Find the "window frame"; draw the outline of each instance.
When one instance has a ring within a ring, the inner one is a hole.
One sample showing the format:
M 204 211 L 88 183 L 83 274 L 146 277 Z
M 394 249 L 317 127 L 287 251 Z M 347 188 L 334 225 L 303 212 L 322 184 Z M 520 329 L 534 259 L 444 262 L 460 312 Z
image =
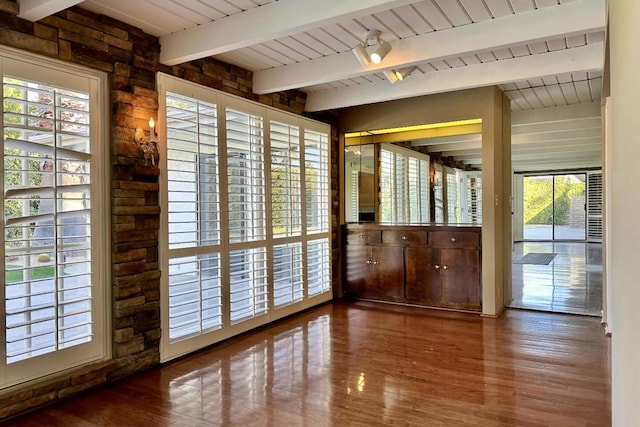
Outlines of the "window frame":
M 109 93 L 107 73 L 2 46 L 0 46 L 0 72 L 3 77 L 8 76 L 74 91 L 83 91 L 90 94 L 91 176 L 91 206 L 89 215 L 91 219 L 91 296 L 92 330 L 93 336 L 90 342 L 58 350 L 19 361 L 8 365 L 6 361 L 6 318 L 3 318 L 0 334 L 2 338 L 0 377 L 0 388 L 9 387 L 16 384 L 48 376 L 64 370 L 108 359 L 111 353 L 111 304 L 109 283 L 111 271 L 110 230 L 110 149 L 108 136 L 110 127 L 108 112 Z M 2 303 L 4 306 L 5 288 L 5 277 L 1 287 Z M 4 210 L 1 219 L 3 231 L 5 226 Z M 5 250 L 2 244 L 2 254 L 4 259 Z
M 158 72 L 157 78 L 159 99 L 159 122 L 166 114 L 166 93 L 169 92 L 211 103 L 216 105 L 218 121 L 217 129 L 219 157 L 220 218 L 222 226 L 220 245 L 181 250 L 180 254 L 185 255 L 191 253 L 205 254 L 209 251 L 219 251 L 222 271 L 223 326 L 218 329 L 201 333 L 196 336 L 170 341 L 166 332 L 167 328 L 168 293 L 169 285 L 167 274 L 161 276 L 161 361 L 167 361 L 302 310 L 329 300 L 333 297 L 330 270 L 325 277 L 329 283 L 311 296 L 308 291 L 308 241 L 322 241 L 324 246 L 315 244 L 314 249 L 323 251 L 324 257 L 313 268 L 331 267 L 330 171 L 331 165 L 331 129 L 329 125 L 279 110 L 242 98 Z M 227 124 L 226 119 L 228 108 L 240 113 L 260 116 L 262 120 L 263 152 L 263 177 L 265 182 L 266 232 L 264 237 L 243 241 L 232 240 L 228 227 L 224 226 L 229 223 L 229 191 Z M 300 170 L 297 176 L 301 198 L 300 219 L 301 224 L 300 231 L 274 236 L 272 210 L 271 140 L 270 135 L 272 121 L 298 127 L 299 154 Z M 268 298 L 266 312 L 259 313 L 254 317 L 232 321 L 230 308 L 231 288 L 231 256 L 236 256 L 242 251 L 259 252 L 266 248 L 267 277 L 266 282 Z M 317 132 L 326 136 L 326 149 L 327 189 L 319 197 L 326 197 L 324 204 L 327 208 L 326 228 L 308 233 L 307 226 L 305 192 L 304 141 L 305 131 Z M 273 248 L 280 245 L 284 246 L 292 244 L 302 248 L 303 282 L 303 299 L 276 307 L 274 297 L 274 260 Z M 169 191 L 166 177 L 161 172 L 160 187 L 161 220 L 160 225 L 160 268 L 164 270 L 173 256 L 165 238 L 168 227 L 168 215 L 166 207 Z M 161 126 L 159 137 L 163 144 L 167 144 L 167 129 Z M 167 159 L 164 155 L 159 164 L 161 171 L 165 171 Z

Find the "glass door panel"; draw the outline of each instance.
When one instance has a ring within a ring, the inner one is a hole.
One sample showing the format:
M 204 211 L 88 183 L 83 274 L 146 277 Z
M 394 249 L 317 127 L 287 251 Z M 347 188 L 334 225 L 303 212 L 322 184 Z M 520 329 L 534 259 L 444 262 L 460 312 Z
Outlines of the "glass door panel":
M 554 240 L 585 240 L 586 236 L 586 223 L 585 206 L 586 187 L 585 183 L 586 179 L 586 174 L 567 174 L 554 176 Z
M 544 176 L 524 176 L 524 207 L 523 211 L 524 219 L 524 240 L 553 240 L 553 176 L 546 175 Z
M 585 209 L 586 185 L 586 174 L 576 174 L 549 175 L 539 176 L 525 176 L 523 181 L 524 187 L 523 221 L 524 225 L 524 240 L 578 240 L 582 241 L 586 239 L 586 213 Z

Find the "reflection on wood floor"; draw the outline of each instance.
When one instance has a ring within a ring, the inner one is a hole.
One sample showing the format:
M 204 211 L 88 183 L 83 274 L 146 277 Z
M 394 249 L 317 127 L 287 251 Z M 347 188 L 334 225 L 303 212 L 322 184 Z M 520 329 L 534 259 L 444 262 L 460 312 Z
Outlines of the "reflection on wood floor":
M 596 316 L 601 316 L 603 287 L 602 282 L 602 245 L 598 243 L 570 242 L 521 242 L 515 244 L 515 249 L 513 253 L 513 261 L 517 260 L 527 253 L 558 253 L 549 265 L 512 264 L 512 277 L 513 301 L 508 305 L 513 308 L 521 308 Z
M 384 425 L 437 426 L 610 426 L 609 342 L 596 318 L 509 309 L 498 319 L 465 314 L 371 303 L 338 301 L 308 311 L 155 369 L 10 421 L 12 426 L 303 426 L 380 426 Z

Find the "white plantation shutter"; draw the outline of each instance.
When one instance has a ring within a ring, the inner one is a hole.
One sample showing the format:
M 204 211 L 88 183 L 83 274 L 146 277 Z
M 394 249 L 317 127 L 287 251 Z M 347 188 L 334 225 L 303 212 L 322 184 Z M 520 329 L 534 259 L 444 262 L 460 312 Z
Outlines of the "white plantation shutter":
M 253 318 L 268 312 L 267 262 L 266 248 L 262 248 L 246 249 L 231 251 L 230 256 L 230 321 L 234 323 Z
M 429 157 L 424 154 L 419 157 L 409 157 L 409 171 L 407 181 L 407 187 L 409 202 L 409 216 L 408 221 L 411 223 L 424 223 L 429 222 L 430 215 L 429 196 Z
M 482 181 L 481 172 L 467 172 L 466 178 L 468 222 L 482 223 Z
M 381 221 L 416 223 L 429 222 L 429 156 L 424 154 L 392 145 L 388 145 L 380 149 L 381 202 Z
M 169 249 L 219 244 L 220 239 L 220 210 L 218 172 L 218 154 L 216 106 L 174 94 L 167 94 L 167 177 L 171 190 L 168 195 L 169 229 Z
M 260 247 L 242 248 L 231 251 L 229 268 L 230 280 L 230 320 L 234 323 L 250 319 L 267 313 L 268 309 L 266 226 L 266 195 L 264 125 L 263 117 L 227 107 L 226 112 L 226 126 L 228 191 L 229 237 L 230 248 L 235 248 L 240 244 L 257 241 Z
M 360 210 L 359 203 L 359 182 L 360 172 L 357 170 L 353 170 L 351 173 L 351 187 L 351 221 L 356 222 L 359 220 L 360 215 L 359 210 Z
M 5 273 L 1 292 L 4 300 L 2 362 L 0 387 L 23 381 L 104 357 L 103 277 L 104 213 L 101 209 L 104 200 L 103 169 L 96 159 L 102 161 L 99 104 L 100 91 L 106 89 L 104 76 L 61 65 L 27 55 L 16 60 L 3 57 L 0 51 L 0 61 L 3 78 L 3 189 L 4 199 L 3 244 Z
M 274 302 L 275 306 L 281 306 L 294 303 L 302 300 L 304 295 L 302 259 L 302 243 L 299 242 L 273 246 Z
M 327 300 L 331 298 L 329 190 L 329 127 L 285 113 L 273 111 L 263 106 L 168 76 L 160 75 L 158 79 L 162 114 L 166 115 L 167 153 L 160 167 L 168 172 L 161 182 L 161 261 L 163 271 L 161 301 L 162 340 L 161 359 L 166 361 Z
M 39 83 L 5 77 L 3 81 L 4 98 L 5 170 L 5 226 L 6 316 L 7 364 L 89 341 L 92 333 L 91 299 L 90 164 L 89 106 L 87 94 L 57 89 Z M 36 258 L 48 260 L 39 263 Z
M 329 207 L 330 199 L 329 190 L 330 186 L 329 179 L 329 139 L 328 134 L 316 131 L 305 129 L 304 134 L 305 191 L 307 234 L 326 233 L 329 231 L 329 224 L 330 218 Z M 358 181 L 356 176 L 355 182 L 357 187 Z M 357 190 L 355 193 L 357 198 Z
M 392 180 L 395 194 L 396 195 L 395 202 L 395 220 L 399 222 L 407 222 L 408 218 L 409 201 L 408 200 L 408 181 L 407 177 L 408 169 L 408 158 L 405 154 L 396 152 L 394 155 L 394 170 L 395 174 Z
M 395 152 L 383 149 L 380 152 L 380 213 L 382 222 L 397 222 L 397 213 L 394 201 L 397 197 L 395 189 L 395 177 L 396 173 L 395 168 Z
M 265 166 L 263 118 L 258 116 L 228 108 L 226 112 L 227 144 L 227 159 L 229 226 L 230 242 L 247 242 L 264 240 L 266 236 L 266 195 Z
M 169 259 L 169 339 L 178 340 L 220 328 L 222 324 L 222 308 L 220 278 L 220 254 L 215 252 L 210 254 Z
M 220 218 L 218 141 L 216 105 L 173 93 L 166 93 L 167 148 L 167 181 L 170 189 L 167 194 L 169 263 L 168 274 L 168 318 L 169 339 L 173 342 L 222 327 L 222 316 L 220 254 Z
M 301 195 L 300 132 L 298 127 L 270 120 L 271 184 L 271 199 L 272 227 L 274 237 L 287 237 L 301 234 L 302 216 Z
M 329 238 L 312 240 L 307 243 L 307 264 L 308 286 L 308 294 L 312 296 L 321 294 L 329 291 L 331 287 L 330 256 L 330 247 Z
M 447 219 L 445 220 L 449 223 L 455 223 L 459 222 L 458 213 L 459 208 L 457 204 L 458 200 L 458 183 L 456 171 L 455 169 L 448 167 L 444 167 L 446 190 Z
M 588 172 L 587 193 L 588 197 L 587 204 L 587 213 L 588 229 L 587 231 L 588 241 L 595 242 L 602 242 L 603 214 L 603 192 L 602 171 L 594 171 L 592 172 Z
M 439 164 L 434 164 L 434 195 L 435 217 L 434 219 L 436 223 L 443 223 L 445 219 L 444 214 L 444 197 L 443 170 L 443 166 Z

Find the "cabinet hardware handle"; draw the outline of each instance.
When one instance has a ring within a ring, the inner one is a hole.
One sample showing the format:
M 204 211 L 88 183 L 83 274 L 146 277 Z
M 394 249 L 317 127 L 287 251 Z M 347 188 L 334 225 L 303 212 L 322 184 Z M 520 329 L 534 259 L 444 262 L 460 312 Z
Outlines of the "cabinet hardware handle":
M 457 239 L 454 237 L 452 237 L 451 240 L 452 242 L 456 242 Z
M 449 269 L 448 268 L 448 266 L 447 265 L 443 265 L 442 269 L 443 268 L 445 270 Z
M 370 260 L 366 260 L 366 264 L 372 264 L 372 261 Z
M 403 235 L 402 238 L 402 240 L 406 240 L 405 241 L 409 238 L 405 235 Z
M 440 269 L 440 265 L 436 264 L 435 267 L 436 270 Z
M 375 260 L 377 261 L 373 261 L 374 266 L 375 265 L 378 265 L 379 263 L 379 261 Z
M 361 233 L 358 237 L 361 239 L 364 239 L 364 235 L 362 234 Z

